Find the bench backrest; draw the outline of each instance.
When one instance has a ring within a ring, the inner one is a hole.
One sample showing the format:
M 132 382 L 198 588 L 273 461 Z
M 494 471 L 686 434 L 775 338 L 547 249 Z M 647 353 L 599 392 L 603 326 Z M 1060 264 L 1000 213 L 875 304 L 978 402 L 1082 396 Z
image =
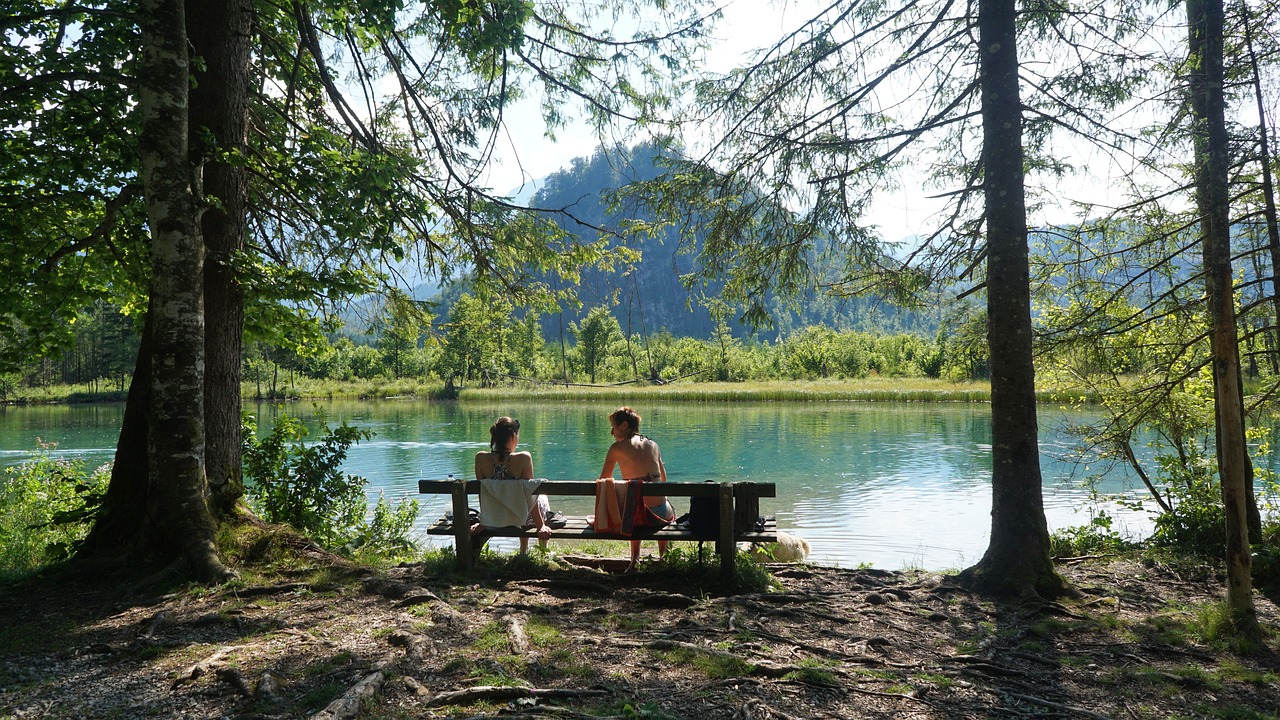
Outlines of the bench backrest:
M 641 495 L 659 495 L 683 497 L 696 497 L 719 496 L 719 482 L 644 482 L 641 487 Z M 594 496 L 596 492 L 596 481 L 544 480 L 536 492 L 540 494 L 559 496 Z M 746 481 L 732 482 L 735 489 L 735 496 L 776 497 L 776 487 L 774 483 L 757 483 Z M 457 481 L 441 480 L 419 480 L 419 494 L 451 494 Z M 466 493 L 477 495 L 480 491 L 480 480 L 466 480 Z

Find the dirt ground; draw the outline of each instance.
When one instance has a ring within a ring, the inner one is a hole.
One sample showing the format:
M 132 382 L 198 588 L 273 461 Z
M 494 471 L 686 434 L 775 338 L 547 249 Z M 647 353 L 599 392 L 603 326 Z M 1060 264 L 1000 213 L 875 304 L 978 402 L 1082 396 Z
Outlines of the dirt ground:
M 119 584 L 63 577 L 0 592 L 0 718 L 592 718 L 734 720 L 816 718 L 1280 718 L 1280 642 L 1271 634 L 1261 649 L 1245 652 L 1205 636 L 1224 581 L 1218 574 L 1117 557 L 1061 562 L 1059 569 L 1080 591 L 1080 597 L 1052 603 L 1037 601 L 999 603 L 973 596 L 940 574 L 796 565 L 769 565 L 780 587 L 772 592 L 729 595 L 656 570 L 620 576 L 559 562 L 557 568 L 513 561 L 464 578 L 421 563 L 376 572 L 313 557 L 306 566 L 257 585 L 244 580 L 218 589 L 190 588 L 151 598 L 125 592 Z M 1263 625 L 1273 632 L 1280 623 L 1276 602 L 1258 593 L 1255 601 Z

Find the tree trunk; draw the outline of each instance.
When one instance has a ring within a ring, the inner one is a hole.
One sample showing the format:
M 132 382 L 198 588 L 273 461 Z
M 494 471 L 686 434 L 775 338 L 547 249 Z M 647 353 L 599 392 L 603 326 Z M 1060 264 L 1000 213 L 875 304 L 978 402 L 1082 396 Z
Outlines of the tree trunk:
M 1065 582 L 1054 571 L 1049 554 L 1049 539 L 1042 501 L 1042 478 L 1039 464 L 1023 160 L 1014 0 L 979 0 L 981 106 L 984 142 L 982 154 L 988 262 L 987 281 L 992 418 L 992 521 L 990 545 L 980 562 L 961 573 L 961 580 L 981 592 L 1006 595 L 1033 592 L 1049 598 L 1066 592 Z
M 146 0 L 139 8 L 143 43 L 139 65 L 142 126 L 138 144 L 142 179 L 152 240 L 153 272 L 151 298 L 152 340 L 151 367 L 152 381 L 148 441 L 149 481 L 142 546 L 164 556 L 186 560 L 191 575 L 206 582 L 225 579 L 229 574 L 218 557 L 214 541 L 215 525 L 207 503 L 204 458 L 204 338 L 202 276 L 204 250 L 200 230 L 199 200 L 201 196 L 198 168 L 190 164 L 187 132 L 189 71 L 183 0 Z
M 138 540 L 138 533 L 144 522 L 148 482 L 148 422 L 151 386 L 151 315 L 148 311 L 129 389 L 108 488 L 92 529 L 79 553 L 80 558 L 103 555 L 129 550 Z
M 1259 122 L 1259 161 L 1262 177 L 1262 192 L 1269 250 L 1272 268 L 1273 337 L 1275 341 L 1270 357 L 1273 371 L 1280 373 L 1280 358 L 1276 357 L 1280 350 L 1280 220 L 1278 216 L 1273 178 L 1271 168 L 1270 145 L 1258 57 L 1253 44 L 1252 18 L 1247 4 L 1241 2 L 1241 13 L 1252 76 L 1252 81 Z M 1256 498 L 1252 470 L 1247 477 L 1247 506 L 1250 543 L 1262 542 L 1261 515 Z
M 193 55 L 203 58 L 203 70 L 197 70 L 190 98 L 191 143 L 204 162 L 204 193 L 218 201 L 202 215 L 201 228 L 207 254 L 204 267 L 206 373 L 204 390 L 206 467 L 211 505 L 220 516 L 229 513 L 243 493 L 241 462 L 241 355 L 243 335 L 244 297 L 233 263 L 233 255 L 245 247 L 247 231 L 247 177 L 242 165 L 228 161 L 227 154 L 242 156 L 247 148 L 249 72 L 252 6 L 243 0 L 187 0 L 187 32 Z
M 1210 339 L 1215 393 L 1215 408 L 1220 481 L 1226 518 L 1227 604 L 1237 627 L 1249 636 L 1261 636 L 1252 600 L 1250 556 L 1247 531 L 1246 482 L 1247 453 L 1243 421 L 1239 354 L 1230 253 L 1229 152 L 1225 116 L 1223 53 L 1224 12 L 1221 0 L 1187 0 L 1189 59 L 1188 88 L 1191 98 L 1195 196 L 1201 224 L 1206 291 L 1211 323 Z

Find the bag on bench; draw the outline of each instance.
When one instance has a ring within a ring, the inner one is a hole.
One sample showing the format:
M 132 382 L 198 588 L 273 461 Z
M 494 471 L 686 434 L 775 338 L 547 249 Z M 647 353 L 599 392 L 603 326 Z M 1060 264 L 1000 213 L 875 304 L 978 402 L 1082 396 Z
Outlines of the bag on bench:
M 690 497 L 690 511 L 687 517 L 687 527 L 692 534 L 701 539 L 715 539 L 719 538 L 720 524 L 719 499 L 715 496 Z

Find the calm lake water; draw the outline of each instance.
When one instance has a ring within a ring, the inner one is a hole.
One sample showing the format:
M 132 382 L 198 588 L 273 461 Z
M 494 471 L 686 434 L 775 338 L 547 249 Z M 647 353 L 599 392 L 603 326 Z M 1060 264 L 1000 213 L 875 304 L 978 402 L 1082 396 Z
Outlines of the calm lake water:
M 660 444 L 670 481 L 745 480 L 776 483 L 778 498 L 762 501 L 762 512 L 777 514 L 779 527 L 805 537 L 813 545 L 813 561 L 844 566 L 867 563 L 880 568 L 958 569 L 979 560 L 987 545 L 990 520 L 990 407 L 980 404 L 731 403 L 639 406 L 643 431 Z M 598 476 L 610 439 L 607 415 L 614 406 L 590 403 L 488 404 L 406 401 L 263 405 L 256 410 L 265 428 L 283 411 L 316 425 L 318 408 L 332 425 L 343 421 L 375 432 L 373 439 L 351 448 L 345 470 L 368 479 L 371 497 L 416 497 L 417 479 L 471 476 L 475 451 L 487 448 L 489 426 L 498 415 L 509 414 L 522 421 L 521 448 L 533 452 L 536 476 L 552 479 L 590 479 Z M 112 460 L 123 405 L 79 406 L 0 407 L 0 466 L 18 463 L 32 455 L 38 440 L 58 443 L 53 455 L 78 458 L 92 466 Z M 1090 416 L 1044 408 L 1040 418 L 1045 509 L 1051 529 L 1087 523 L 1092 506 L 1080 478 L 1106 470 L 1099 490 L 1142 498 L 1146 491 L 1120 468 L 1084 467 L 1061 460 L 1073 444 L 1061 429 L 1065 421 L 1087 421 Z M 1150 530 L 1146 514 L 1106 505 L 1121 530 L 1141 536 Z M 446 497 L 423 496 L 420 524 L 424 527 L 444 510 Z M 571 513 L 584 513 L 589 500 L 563 499 L 556 506 Z

